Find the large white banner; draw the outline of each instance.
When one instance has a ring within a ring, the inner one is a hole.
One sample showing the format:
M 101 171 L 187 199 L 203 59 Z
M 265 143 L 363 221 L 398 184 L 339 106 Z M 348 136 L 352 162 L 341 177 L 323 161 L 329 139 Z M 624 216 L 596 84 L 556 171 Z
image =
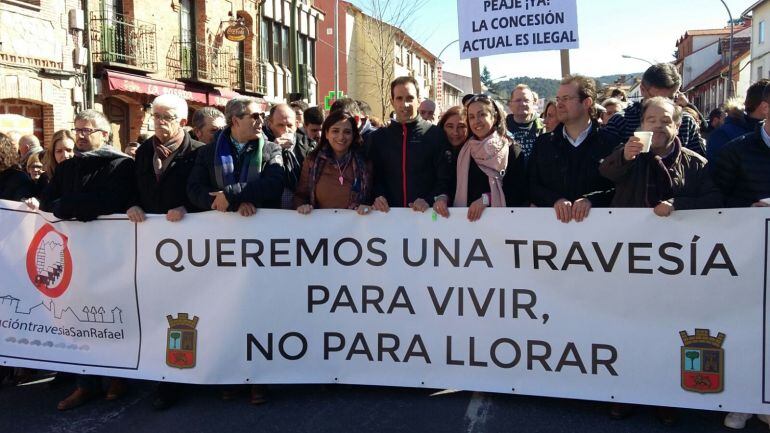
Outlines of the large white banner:
M 491 55 L 531 51 L 570 49 L 579 47 L 577 11 L 576 0 L 457 0 L 460 53 L 461 60 Z
M 593 209 L 586 222 L 558 223 L 551 209 L 487 209 L 479 223 L 467 222 L 464 209 L 453 209 L 449 220 L 400 208 L 361 217 L 350 211 L 316 211 L 305 217 L 294 212 L 261 210 L 253 218 L 211 212 L 186 216 L 181 223 L 168 223 L 161 215 L 137 225 L 117 216 L 87 223 L 57 221 L 51 214 L 29 212 L 15 202 L 0 203 L 0 364 L 95 374 L 192 383 L 340 383 L 462 389 L 770 414 L 766 357 L 770 354 L 766 324 L 767 225 L 770 212 L 760 209 L 681 211 L 662 219 L 646 209 Z

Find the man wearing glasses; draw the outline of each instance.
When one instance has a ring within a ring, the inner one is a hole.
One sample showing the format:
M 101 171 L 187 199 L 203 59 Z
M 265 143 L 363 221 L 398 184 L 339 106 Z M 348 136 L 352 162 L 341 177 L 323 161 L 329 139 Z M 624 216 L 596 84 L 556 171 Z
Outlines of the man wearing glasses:
M 83 110 L 75 116 L 73 131 L 76 139 L 75 157 L 61 163 L 48 187 L 42 194 L 40 206 L 42 210 L 51 212 L 57 217 L 63 219 L 76 219 L 80 221 L 91 221 L 102 215 L 126 212 L 134 193 L 134 161 L 126 155 L 116 150 L 108 143 L 110 124 L 103 114 L 94 110 Z
M 667 63 L 659 63 L 648 68 L 643 75 L 640 90 L 643 98 L 648 98 L 660 96 L 674 100 L 678 93 L 681 85 L 681 77 L 673 64 Z M 631 103 L 622 113 L 616 113 L 609 121 L 605 130 L 615 136 L 618 145 L 625 143 L 641 125 L 642 100 Z M 678 135 L 682 146 L 694 151 L 702 156 L 706 155 L 705 143 L 698 130 L 697 121 L 685 111 Z
M 597 122 L 594 103 L 597 94 L 595 80 L 579 75 L 571 75 L 563 79 L 557 93 L 557 117 L 560 123 L 552 133 L 540 136 L 535 145 L 529 162 L 530 190 L 530 197 L 534 205 L 541 207 L 554 207 L 557 219 L 565 223 L 572 221 L 581 222 L 587 217 L 592 207 L 606 207 L 610 205 L 615 184 L 599 174 L 599 166 L 602 160 L 613 151 L 615 144 L 614 137 L 607 135 Z
M 227 126 L 218 136 L 216 141 L 200 149 L 187 184 L 187 193 L 192 205 L 202 209 L 213 209 L 221 212 L 236 211 L 243 216 L 253 216 L 258 208 L 280 208 L 280 201 L 283 188 L 283 162 L 280 146 L 265 139 L 262 129 L 264 121 L 264 113 L 257 99 L 246 97 L 239 97 L 229 101 L 225 109 Z
M 508 130 L 513 136 L 514 140 L 520 143 L 525 161 L 529 159 L 535 142 L 543 131 L 544 126 L 537 114 L 536 107 L 536 99 L 530 87 L 524 84 L 520 84 L 515 87 L 511 93 L 511 97 L 508 105 L 511 112 L 506 118 L 506 126 Z
M 134 193 L 134 161 L 126 155 L 117 151 L 108 143 L 110 124 L 103 114 L 94 110 L 86 110 L 78 113 L 74 119 L 75 147 L 75 157 L 64 161 L 58 166 L 48 186 L 42 195 L 40 206 L 42 210 L 51 212 L 60 219 L 76 219 L 80 221 L 91 221 L 102 215 L 126 212 Z M 77 380 L 77 389 L 57 405 L 58 410 L 68 410 L 79 406 L 101 395 L 101 377 L 80 375 Z M 125 395 L 126 387 L 124 379 L 111 378 L 106 400 L 115 400 Z

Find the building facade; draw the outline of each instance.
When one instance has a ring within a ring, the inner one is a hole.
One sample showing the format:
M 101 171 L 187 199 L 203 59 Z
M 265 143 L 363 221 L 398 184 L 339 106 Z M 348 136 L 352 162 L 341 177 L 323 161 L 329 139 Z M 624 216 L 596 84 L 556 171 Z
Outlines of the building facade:
M 750 80 L 752 83 L 764 78 L 770 78 L 770 40 L 768 40 L 767 26 L 770 24 L 770 1 L 766 0 L 759 0 L 742 13 L 743 17 L 751 18 L 751 57 Z
M 81 107 L 84 96 L 82 84 L 85 78 L 85 69 L 76 63 L 82 53 L 83 17 L 78 18 L 79 0 L 0 0 L 0 82 L 0 132 L 9 132 L 15 130 L 23 134 L 36 134 L 43 144 L 49 144 L 55 130 L 71 128 L 75 111 Z
M 340 1 L 340 4 L 345 3 L 346 10 L 350 17 L 346 25 L 347 89 L 351 97 L 365 101 L 371 106 L 375 116 L 385 120 L 390 116 L 390 82 L 398 76 L 413 76 L 418 84 L 418 92 L 420 99 L 435 99 L 437 92 L 435 84 L 437 57 L 431 53 L 399 28 L 395 27 L 365 13 L 360 9 L 349 3 Z
M 142 133 L 152 133 L 153 123 L 148 121 L 147 106 L 159 94 L 174 93 L 187 100 L 191 112 L 206 105 L 222 108 L 235 95 L 248 95 L 263 98 L 268 103 L 284 102 L 288 99 L 305 99 L 315 105 L 317 83 L 314 74 L 316 25 L 323 14 L 306 1 L 275 0 L 232 2 L 228 0 L 175 0 L 160 3 L 149 0 L 88 0 L 90 45 L 96 82 L 94 91 L 97 107 L 102 109 L 112 124 L 115 144 L 123 147 Z
M 727 93 L 732 85 L 732 95 L 744 95 L 750 81 L 750 71 L 746 67 L 749 60 L 749 51 L 751 36 L 751 21 L 747 20 L 742 23 L 734 25 L 733 40 L 732 77 L 730 77 L 730 28 L 698 30 L 689 30 L 677 41 L 677 65 L 682 78 L 682 90 L 701 112 L 707 113 L 725 103 Z

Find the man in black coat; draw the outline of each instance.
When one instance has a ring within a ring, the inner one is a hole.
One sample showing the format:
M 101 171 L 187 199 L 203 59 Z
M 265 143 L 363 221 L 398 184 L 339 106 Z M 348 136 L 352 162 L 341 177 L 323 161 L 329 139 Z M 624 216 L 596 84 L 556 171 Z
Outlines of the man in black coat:
M 271 108 L 266 125 L 262 128 L 267 140 L 279 145 L 282 153 L 284 173 L 284 188 L 281 198 L 281 209 L 293 209 L 293 202 L 294 192 L 299 181 L 303 162 L 306 156 L 312 151 L 313 147 L 307 135 L 299 132 L 296 126 L 297 122 L 295 109 L 287 104 L 277 104 Z
M 541 207 L 554 207 L 557 219 L 565 223 L 573 220 L 580 222 L 587 217 L 592 207 L 609 207 L 612 197 L 613 183 L 599 174 L 599 165 L 604 158 L 611 153 L 616 144 L 614 139 L 606 135 L 593 118 L 596 87 L 593 79 L 578 75 L 563 78 L 557 94 L 557 114 L 560 124 L 553 132 L 540 136 L 535 145 L 529 162 L 530 188 L 530 197 L 534 205 Z
M 192 139 L 183 128 L 187 123 L 187 104 L 182 98 L 171 94 L 158 96 L 152 103 L 152 116 L 155 128 L 155 134 L 144 142 L 137 150 L 135 162 L 136 171 L 137 201 L 126 213 L 132 222 L 142 222 L 145 218 L 144 213 L 165 214 L 167 220 L 173 222 L 181 220 L 187 212 L 198 210 L 190 201 L 186 192 L 187 182 L 199 149 L 205 144 Z
M 86 110 L 76 114 L 74 122 L 74 130 L 76 138 L 76 150 L 75 157 L 62 162 L 57 168 L 53 177 L 42 195 L 40 205 L 41 209 L 52 213 L 57 217 L 63 219 L 76 219 L 80 221 L 91 221 L 99 216 L 125 212 L 133 200 L 135 188 L 134 177 L 134 161 L 126 155 L 117 151 L 108 143 L 110 124 L 102 113 L 94 110 Z M 101 394 L 101 377 L 80 375 L 77 380 L 77 389 L 58 404 L 58 410 L 68 410 L 79 406 Z M 114 400 L 125 394 L 126 386 L 124 380 L 112 378 L 107 395 L 107 400 Z
M 397 119 L 387 126 L 374 132 L 368 137 L 366 146 L 374 169 L 373 189 L 375 198 L 373 205 L 374 209 L 387 212 L 391 206 L 398 207 L 410 207 L 417 212 L 424 212 L 437 201 L 443 201 L 444 206 L 437 206 L 437 213 L 441 209 L 442 216 L 447 216 L 446 203 L 448 199 L 450 180 L 449 165 L 443 153 L 449 148 L 445 134 L 437 127 L 419 117 L 417 112 L 418 100 L 417 81 L 412 77 L 399 77 L 391 83 L 391 101 Z
M 283 188 L 283 160 L 280 146 L 265 139 L 262 130 L 265 115 L 262 106 L 257 99 L 248 97 L 239 97 L 229 101 L 225 109 L 225 114 L 228 127 L 219 134 L 215 142 L 202 147 L 199 151 L 187 184 L 187 194 L 191 204 L 200 209 L 212 209 L 223 212 L 237 211 L 243 216 L 253 216 L 258 208 L 280 208 L 280 201 Z
M 80 221 L 95 220 L 98 216 L 125 212 L 134 198 L 134 161 L 126 155 L 114 149 L 108 142 L 110 126 L 103 114 L 94 110 L 86 110 L 77 114 L 74 122 L 76 138 L 76 156 L 61 163 L 41 198 L 41 209 L 52 213 L 57 217 L 63 219 L 76 219 Z
M 727 143 L 721 151 L 712 171 L 714 181 L 723 193 L 726 207 L 765 207 L 770 206 L 770 200 L 763 200 L 770 198 L 770 133 L 770 114 L 766 114 L 765 122 L 757 125 L 753 133 L 743 135 Z M 770 86 L 766 86 L 763 95 L 763 102 L 770 103 Z

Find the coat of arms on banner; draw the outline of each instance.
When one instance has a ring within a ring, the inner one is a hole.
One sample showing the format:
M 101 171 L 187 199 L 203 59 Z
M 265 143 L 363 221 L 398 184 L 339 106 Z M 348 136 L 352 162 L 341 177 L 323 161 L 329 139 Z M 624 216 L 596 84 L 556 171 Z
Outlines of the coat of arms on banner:
M 197 334 L 196 327 L 199 319 L 196 315 L 190 320 L 188 313 L 179 313 L 176 319 L 171 315 L 166 315 L 169 325 L 167 336 L 166 364 L 171 367 L 186 369 L 195 367 L 196 362 Z
M 695 335 L 690 335 L 685 331 L 680 331 L 680 336 L 683 342 L 681 349 L 681 387 L 688 391 L 703 393 L 721 393 L 724 388 L 724 352 L 722 345 L 726 335 L 720 332 L 716 337 L 711 337 L 709 329 L 695 329 Z
M 67 244 L 68 240 L 67 236 L 55 230 L 51 224 L 45 224 L 36 233 L 29 245 L 26 257 L 26 269 L 31 282 L 44 295 L 53 298 L 61 296 L 68 288 L 72 275 L 72 258 Z

